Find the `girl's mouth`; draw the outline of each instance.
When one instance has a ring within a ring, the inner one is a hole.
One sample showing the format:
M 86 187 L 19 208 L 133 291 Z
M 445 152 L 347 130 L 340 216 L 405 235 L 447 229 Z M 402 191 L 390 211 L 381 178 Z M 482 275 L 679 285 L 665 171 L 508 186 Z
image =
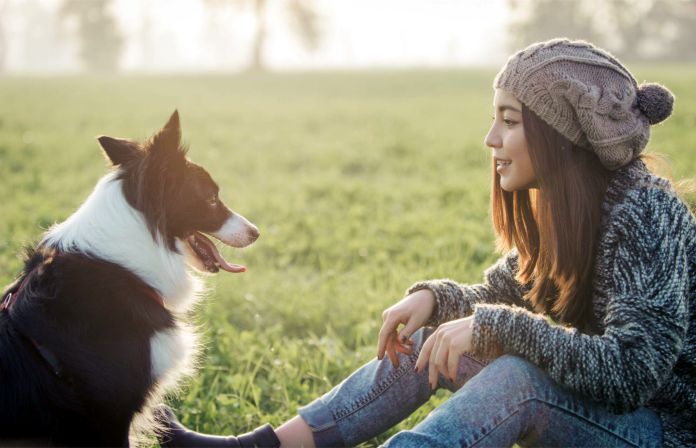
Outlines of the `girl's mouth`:
M 512 162 L 513 161 L 509 160 L 496 159 L 496 171 L 499 173 L 503 172 Z

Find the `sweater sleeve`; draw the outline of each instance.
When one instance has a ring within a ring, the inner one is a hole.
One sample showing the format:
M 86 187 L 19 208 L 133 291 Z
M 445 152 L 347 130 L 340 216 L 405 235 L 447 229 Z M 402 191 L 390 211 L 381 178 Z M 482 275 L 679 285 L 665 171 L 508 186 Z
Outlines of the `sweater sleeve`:
M 546 318 L 515 307 L 483 304 L 477 305 L 474 313 L 473 336 L 474 351 L 482 356 L 492 356 L 503 353 L 518 354 L 542 368 L 557 382 L 582 395 L 601 402 L 614 412 L 627 412 L 643 405 L 651 398 L 670 374 L 683 346 L 688 326 L 687 302 L 689 285 L 687 248 L 689 235 L 684 229 L 694 228 L 693 217 L 683 203 L 671 194 L 658 188 L 644 188 L 630 193 L 616 209 L 606 234 L 607 248 L 600 253 L 607 258 L 603 264 L 609 271 L 599 286 L 605 290 L 609 298 L 602 324 L 604 329 L 601 335 L 582 334 L 575 329 L 553 325 Z
M 420 282 L 414 284 L 407 290 L 407 294 L 424 289 L 429 289 L 434 293 L 436 300 L 436 305 L 432 315 L 426 326 L 437 326 L 445 322 L 470 315 L 473 311 L 474 304 L 481 303 L 498 303 L 513 304 L 519 306 L 527 306 L 523 299 L 524 287 L 514 279 L 518 268 L 518 255 L 515 248 L 501 258 L 484 272 L 484 283 L 475 285 L 461 284 L 449 279 L 439 279 Z

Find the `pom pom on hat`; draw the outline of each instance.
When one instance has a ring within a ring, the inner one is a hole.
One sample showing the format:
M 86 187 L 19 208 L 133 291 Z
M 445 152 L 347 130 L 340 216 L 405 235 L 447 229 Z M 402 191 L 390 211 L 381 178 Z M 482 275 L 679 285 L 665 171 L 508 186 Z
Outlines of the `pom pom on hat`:
M 644 83 L 639 86 L 637 92 L 638 106 L 641 111 L 648 119 L 651 124 L 656 124 L 661 122 L 671 115 L 674 102 L 674 95 L 665 87 L 656 83 Z

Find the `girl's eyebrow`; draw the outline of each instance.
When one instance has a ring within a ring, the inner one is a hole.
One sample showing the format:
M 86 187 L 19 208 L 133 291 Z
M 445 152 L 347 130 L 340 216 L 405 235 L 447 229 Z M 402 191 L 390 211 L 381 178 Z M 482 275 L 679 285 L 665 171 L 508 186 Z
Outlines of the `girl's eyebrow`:
M 517 108 L 510 105 L 500 105 L 502 106 L 498 106 L 498 111 L 502 113 L 503 112 L 507 110 L 509 110 L 515 112 L 521 113 L 521 110 Z

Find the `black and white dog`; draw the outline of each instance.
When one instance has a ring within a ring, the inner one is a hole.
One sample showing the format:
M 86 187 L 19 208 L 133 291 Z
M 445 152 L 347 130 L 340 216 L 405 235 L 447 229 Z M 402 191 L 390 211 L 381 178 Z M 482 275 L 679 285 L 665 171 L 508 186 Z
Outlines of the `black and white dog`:
M 81 207 L 65 221 L 50 228 L 38 245 L 30 251 L 20 277 L 4 291 L 0 322 L 0 446 L 9 439 L 42 438 L 56 445 L 83 446 L 127 446 L 135 417 L 147 414 L 148 406 L 190 369 L 196 345 L 195 334 L 178 318 L 200 297 L 202 282 L 187 266 L 203 272 L 243 272 L 246 267 L 227 263 L 205 233 L 232 247 L 244 247 L 254 242 L 260 234 L 254 225 L 225 206 L 218 196 L 219 188 L 204 169 L 188 160 L 182 145 L 178 112 L 174 112 L 166 125 L 145 143 L 107 137 L 97 139 L 116 169 L 103 177 Z

